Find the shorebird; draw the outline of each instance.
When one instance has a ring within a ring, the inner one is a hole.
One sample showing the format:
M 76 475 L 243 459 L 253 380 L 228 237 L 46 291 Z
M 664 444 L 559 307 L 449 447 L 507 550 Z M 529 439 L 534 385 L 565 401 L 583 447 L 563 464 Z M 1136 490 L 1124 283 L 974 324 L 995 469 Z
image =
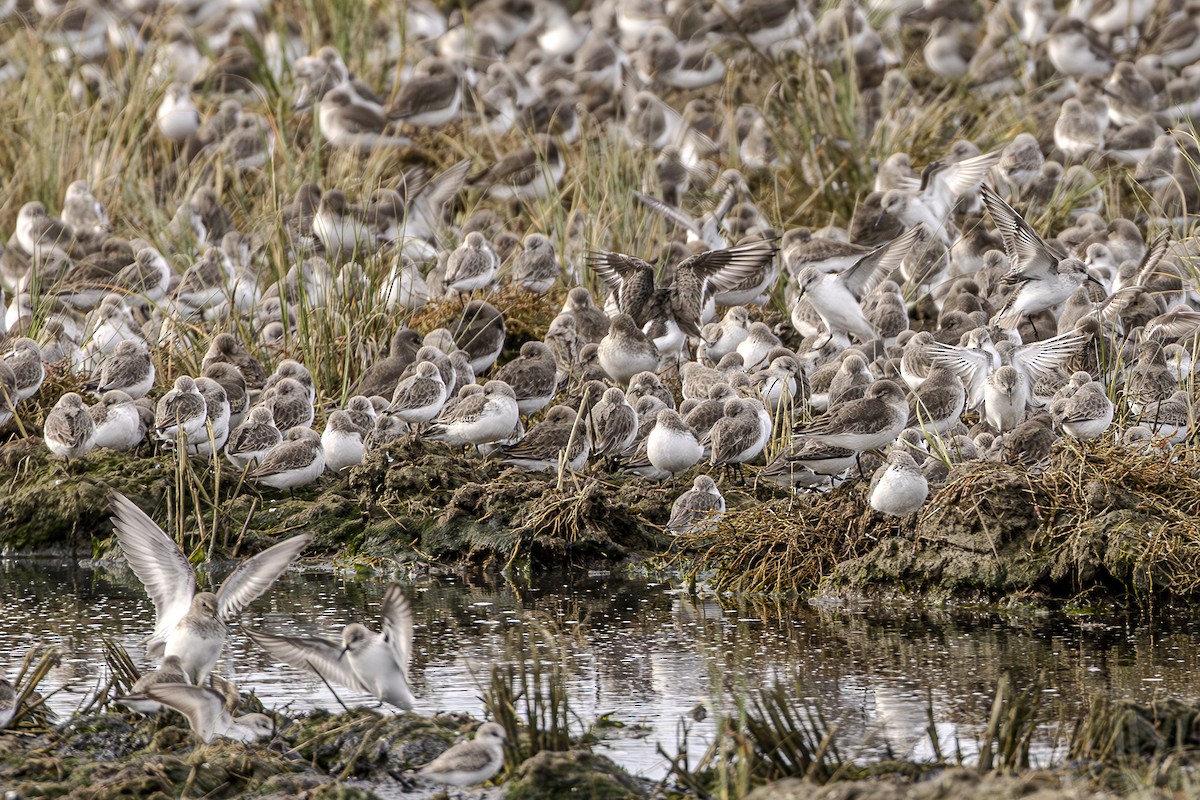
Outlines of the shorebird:
M 380 615 L 380 632 L 375 632 L 358 622 L 344 626 L 340 643 L 326 638 L 312 635 L 297 636 L 268 633 L 260 630 L 248 630 L 247 635 L 272 656 L 296 668 L 312 672 L 326 680 L 374 696 L 378 699 L 405 710 L 411 709 L 415 702 L 411 689 L 409 674 L 412 652 L 413 623 L 410 604 L 400 584 L 392 582 L 384 593 Z
M 130 706 L 130 701 L 141 705 L 148 701 L 175 709 L 186 717 L 193 731 L 206 744 L 218 736 L 247 744 L 274 736 L 276 728 L 274 721 L 267 715 L 257 712 L 234 716 L 227 706 L 227 698 L 222 694 L 208 687 L 183 683 L 156 683 L 145 689 L 143 693 L 124 697 L 120 701 Z
M 343 410 L 338 410 L 331 413 L 327 420 L 326 425 L 321 437 L 322 446 L 325 454 L 325 467 L 328 471 L 336 473 L 361 463 L 365 453 L 363 438 L 365 434 L 361 428 L 354 424 L 349 414 Z
M 711 529 L 724 513 L 726 508 L 725 501 L 712 478 L 706 475 L 700 475 L 695 478 L 692 488 L 678 497 L 673 503 L 671 516 L 665 528 L 668 533 L 677 534 L 691 534 Z
M 334 147 L 353 148 L 368 150 L 378 147 L 402 147 L 412 145 L 412 140 L 404 136 L 397 135 L 390 130 L 390 122 L 379 106 L 364 101 L 352 87 L 347 85 L 335 88 L 324 95 L 319 102 L 317 115 L 322 136 Z
M 387 110 L 389 119 L 417 127 L 439 128 L 461 116 L 462 80 L 448 61 L 435 57 L 429 57 L 417 65 L 413 73 L 405 82 Z
M 549 404 L 557 389 L 557 363 L 550 349 L 543 342 L 532 341 L 524 343 L 517 358 L 507 363 L 494 373 L 494 378 L 507 384 L 512 388 L 522 415 L 529 416 Z
M 415 373 L 398 383 L 392 397 L 389 412 L 410 424 L 423 424 L 435 419 L 448 397 L 448 388 L 436 364 L 427 361 L 417 362 Z
M 94 446 L 121 451 L 129 450 L 135 447 L 143 440 L 146 430 L 142 423 L 141 417 L 131 397 L 126 393 L 119 390 L 109 390 L 103 394 L 99 402 L 87 410 L 92 419 L 94 428 Z
M 8 680 L 4 678 L 0 678 L 0 730 L 3 730 L 11 722 L 15 715 L 16 711 L 16 701 L 17 697 L 15 689 Z
M 177 654 L 163 657 L 157 669 L 142 674 L 126 695 L 115 698 L 122 704 L 141 714 L 153 714 L 168 708 L 161 703 L 148 697 L 145 693 L 150 687 L 162 684 L 188 684 L 190 679 L 184 670 L 182 661 Z
M 234 621 L 247 606 L 264 593 L 298 556 L 312 539 L 312 534 L 301 534 L 285 540 L 242 562 L 225 580 L 217 594 L 197 590 L 195 572 L 179 546 L 139 508 L 118 492 L 111 497 L 114 531 L 128 563 L 143 585 L 155 606 L 156 620 L 154 632 L 147 640 L 147 658 L 177 656 L 190 681 L 198 685 L 215 666 L 227 634 L 227 624 Z
M 527 235 L 523 242 L 523 248 L 514 258 L 512 264 L 512 280 L 514 284 L 519 285 L 536 294 L 546 294 L 562 274 L 562 269 L 553 244 L 549 238 L 542 234 L 534 232 Z
M 675 410 L 665 408 L 655 412 L 654 425 L 645 439 L 646 460 L 654 470 L 654 474 L 644 474 L 652 479 L 665 479 L 686 471 L 699 462 L 704 455 L 704 449 L 693 430 Z
M 46 371 L 41 349 L 35 340 L 22 336 L 9 344 L 3 357 L 4 363 L 12 370 L 15 380 L 15 403 L 27 400 L 36 394 L 46 377 Z
M 419 770 L 418 774 L 435 782 L 462 787 L 470 786 L 484 782 L 499 773 L 504 763 L 503 749 L 508 738 L 503 727 L 493 722 L 481 724 L 472 741 L 460 743 L 450 748 Z
M 660 353 L 657 347 L 637 326 L 634 318 L 622 312 L 611 320 L 609 332 L 600 342 L 598 352 L 599 364 L 612 380 L 626 386 L 635 374 L 645 371 L 658 371 L 660 360 Z
M 598 403 L 592 407 L 588 420 L 593 441 L 593 452 L 598 456 L 616 456 L 625 452 L 638 436 L 638 419 L 633 407 L 620 388 L 613 387 L 606 390 Z
M 820 316 L 830 340 L 852 334 L 863 342 L 871 341 L 877 335 L 862 309 L 862 300 L 896 269 L 923 235 L 923 227 L 917 226 L 897 238 L 862 257 L 851 267 L 835 275 L 825 273 L 812 266 L 803 268 L 796 277 L 799 297 L 806 297 Z
M 468 353 L 472 369 L 476 375 L 482 375 L 493 365 L 503 349 L 506 336 L 506 329 L 503 316 L 500 311 L 487 302 L 476 300 L 469 301 L 456 321 L 450 328 L 454 342 Z
M 1074 258 L 1060 258 L 1050 250 L 1042 239 L 1014 209 L 985 184 L 981 190 L 983 200 L 1002 238 L 1012 269 L 1001 279 L 1003 283 L 1017 285 L 1002 309 L 997 313 L 994 322 L 1007 330 L 1015 330 L 1024 318 L 1056 306 L 1064 301 L 1085 281 L 1100 282 L 1089 274 L 1083 262 Z
M 520 412 L 513 389 L 502 381 L 492 380 L 483 385 L 481 393 L 466 398 L 438 416 L 424 433 L 426 437 L 451 444 L 476 446 L 498 442 L 509 437 L 519 422 Z
M 849 449 L 859 453 L 882 448 L 892 443 L 907 425 L 909 410 L 905 395 L 898 385 L 889 380 L 880 380 L 870 386 L 863 398 L 834 407 L 807 425 L 798 426 L 795 430 L 796 435 L 817 440 L 825 445 Z
M 929 493 L 928 482 L 910 453 L 904 449 L 893 449 L 888 455 L 886 463 L 878 469 L 873 477 L 869 493 L 869 505 L 876 511 L 891 516 L 906 516 L 917 511 L 924 505 Z
M 484 289 L 491 285 L 499 268 L 501 259 L 492 246 L 479 231 L 470 231 L 465 237 L 461 245 L 449 254 L 444 281 L 447 287 L 457 292 L 465 294 Z
M 91 451 L 95 445 L 95 432 L 94 423 L 81 396 L 72 391 L 62 396 L 47 416 L 43 428 L 43 441 L 51 452 L 69 463 L 70 459 L 80 457 Z
M 540 471 L 557 471 L 561 458 L 570 470 L 576 472 L 581 470 L 591 452 L 591 443 L 586 424 L 570 407 L 558 405 L 550 408 L 541 421 L 527 432 L 519 442 L 501 447 L 502 462 L 526 469 Z
M 249 465 L 255 465 L 265 457 L 273 447 L 282 441 L 283 435 L 275 425 L 272 412 L 269 406 L 260 405 L 251 409 L 242 424 L 231 430 L 224 449 L 227 458 L 237 469 L 244 469 Z
M 251 480 L 280 489 L 291 489 L 312 483 L 320 477 L 325 467 L 325 456 L 320 435 L 310 428 L 298 426 L 289 429 L 281 442 L 272 448 L 249 472 Z

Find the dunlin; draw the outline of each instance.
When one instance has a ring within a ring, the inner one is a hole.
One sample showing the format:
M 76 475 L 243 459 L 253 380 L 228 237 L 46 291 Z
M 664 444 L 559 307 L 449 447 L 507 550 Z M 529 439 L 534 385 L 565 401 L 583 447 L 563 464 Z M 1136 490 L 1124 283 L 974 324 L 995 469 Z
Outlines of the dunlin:
M 859 453 L 884 447 L 894 441 L 906 426 L 908 418 L 908 405 L 902 390 L 891 380 L 879 380 L 869 388 L 863 398 L 834 407 L 808 424 L 797 428 L 795 434 L 817 440 L 827 445 L 849 449 Z
M 472 741 L 460 743 L 450 748 L 419 770 L 421 776 L 443 784 L 465 787 L 481 783 L 497 775 L 504 764 L 504 748 L 507 738 L 504 728 L 496 722 L 481 724 Z
M 518 443 L 500 448 L 504 463 L 535 471 L 551 471 L 559 469 L 560 458 L 569 470 L 577 472 L 581 470 L 591 452 L 591 443 L 586 424 L 571 408 L 564 406 L 554 406 L 549 409 L 542 420 L 527 432 Z
M 637 437 L 638 423 L 636 412 L 621 389 L 613 387 L 606 390 L 601 399 L 591 410 L 589 418 L 593 443 L 593 452 L 598 456 L 616 456 L 625 452 Z
M 495 379 L 506 383 L 512 388 L 522 415 L 528 416 L 545 407 L 553 397 L 557 388 L 557 364 L 550 349 L 542 342 L 531 341 L 522 345 L 519 356 L 501 367 L 494 375 Z
M 708 438 L 710 442 L 710 461 L 713 465 L 734 464 L 742 464 L 755 458 L 762 452 L 769 436 L 769 428 L 765 435 L 759 420 L 758 404 L 746 399 L 734 398 L 726 401 L 722 418 L 715 423 L 709 433 Z
M 368 150 L 378 147 L 401 147 L 411 145 L 412 140 L 391 131 L 387 117 L 377 105 L 364 101 L 352 87 L 345 85 L 333 89 L 322 97 L 318 106 L 318 117 L 322 136 L 334 147 Z
M 263 388 L 267 375 L 260 360 L 251 354 L 244 343 L 230 333 L 219 333 L 212 339 L 201 365 L 202 371 L 214 363 L 222 362 L 232 364 L 241 374 L 247 387 L 251 389 Z
M 309 484 L 319 478 L 325 467 L 325 457 L 320 435 L 310 428 L 297 426 L 289 429 L 280 443 L 272 448 L 249 473 L 249 477 L 257 482 L 280 489 L 291 489 Z
M 872 480 L 869 495 L 869 504 L 876 511 L 891 516 L 906 516 L 917 511 L 924 505 L 929 493 L 928 481 L 908 451 L 903 449 L 894 449 L 888 455 L 887 462 L 877 470 Z
M 325 467 L 328 471 L 336 473 L 361 463 L 364 455 L 364 431 L 354 424 L 349 414 L 341 409 L 330 414 L 321 437 L 322 445 L 325 455 Z
M 513 390 L 507 384 L 500 381 L 492 380 L 485 383 L 480 394 L 464 399 L 436 418 L 425 433 L 427 437 L 452 444 L 476 446 L 498 442 L 508 437 L 517 425 L 520 413 Z
M 370 365 L 350 388 L 349 392 L 354 395 L 391 397 L 403 373 L 414 360 L 421 345 L 420 334 L 406 326 L 400 326 L 390 341 L 388 356 Z
M 659 368 L 660 354 L 656 346 L 637 326 L 633 317 L 622 312 L 611 320 L 609 332 L 599 343 L 598 357 L 600 365 L 613 381 L 626 386 L 633 376 L 644 371 L 655 371 Z
M 416 364 L 416 370 L 413 375 L 398 382 L 388 412 L 411 424 L 423 424 L 429 422 L 435 418 L 447 399 L 448 389 L 435 363 L 422 361 Z
M 405 82 L 388 108 L 388 115 L 390 119 L 418 127 L 438 128 L 461 116 L 462 80 L 447 60 L 431 57 L 418 64 L 411 76 Z
M 191 680 L 184 670 L 182 661 L 178 655 L 164 656 L 156 669 L 142 674 L 126 695 L 116 698 L 118 702 L 141 714 L 154 714 L 169 707 L 146 696 L 145 692 L 153 686 L 161 684 L 187 684 Z
M 35 395 L 45 379 L 46 372 L 41 349 L 35 340 L 22 336 L 9 344 L 3 357 L 4 362 L 12 371 L 16 382 L 15 387 L 16 394 L 14 400 L 18 402 L 26 400 Z
M 673 503 L 671 516 L 665 528 L 668 533 L 677 534 L 693 534 L 703 532 L 712 528 L 725 512 L 726 506 L 725 501 L 712 478 L 706 475 L 700 475 L 695 478 L 692 488 L 678 497 Z
M 830 337 L 852 334 L 865 342 L 875 338 L 875 331 L 862 311 L 861 300 L 897 268 L 923 234 L 923 228 L 916 227 L 891 242 L 860 258 L 853 266 L 834 276 L 818 271 L 815 267 L 805 267 L 796 277 L 800 297 L 807 297 L 820 316 Z
M 485 289 L 493 282 L 500 265 L 501 259 L 494 249 L 481 233 L 473 231 L 466 235 L 462 244 L 449 254 L 444 281 L 447 287 L 461 293 L 468 294 L 474 291 Z
M 115 535 L 131 568 L 141 581 L 155 606 L 156 620 L 154 633 L 147 639 L 147 657 L 154 658 L 176 655 L 181 661 L 183 669 L 193 683 L 200 683 L 214 667 L 226 638 L 226 625 L 236 619 L 240 612 L 267 590 L 295 559 L 312 538 L 312 534 L 300 534 L 276 545 L 241 563 L 226 579 L 217 594 L 197 591 L 195 572 L 179 546 L 139 508 L 121 494 L 114 493 L 111 500 Z
M 562 269 L 553 244 L 549 238 L 542 234 L 534 232 L 527 235 L 523 242 L 523 248 L 514 258 L 512 264 L 512 283 L 519 285 L 536 294 L 544 294 L 549 291 L 562 274 Z
M 274 721 L 267 715 L 260 713 L 250 713 L 234 716 L 227 707 L 225 696 L 208 687 L 183 683 L 157 683 L 146 689 L 143 694 L 126 696 L 123 701 L 151 701 L 177 710 L 187 718 L 193 731 L 203 742 L 207 743 L 218 737 L 249 743 L 268 738 L 274 735 L 276 728 Z
M 81 396 L 72 391 L 63 395 L 46 417 L 43 429 L 43 439 L 48 449 L 55 455 L 66 460 L 69 464 L 70 459 L 80 457 L 91 451 L 95 445 L 95 432 L 94 423 Z
M 472 370 L 478 375 L 484 374 L 495 362 L 503 348 L 506 336 L 506 329 L 503 316 L 500 311 L 490 304 L 482 301 L 474 300 L 468 303 L 450 330 L 457 345 L 467 351 L 470 356 Z
M 416 701 L 411 691 L 409 672 L 412 655 L 413 622 L 410 604 L 400 584 L 392 583 L 384 593 L 380 615 L 381 631 L 376 632 L 359 623 L 348 624 L 343 629 L 340 643 L 317 635 L 293 636 L 250 630 L 246 634 L 271 655 L 296 668 L 312 672 L 327 680 L 373 696 L 402 709 L 411 709 Z
M 250 409 L 246 419 L 239 425 L 231 430 L 225 446 L 225 454 L 230 463 L 239 469 L 243 469 L 262 460 L 273 447 L 281 442 L 283 435 L 275 425 L 270 407 L 261 405 Z
M 95 446 L 121 451 L 131 450 L 143 441 L 146 431 L 132 397 L 119 390 L 109 390 L 103 394 L 99 402 L 88 409 L 94 425 L 94 440 Z

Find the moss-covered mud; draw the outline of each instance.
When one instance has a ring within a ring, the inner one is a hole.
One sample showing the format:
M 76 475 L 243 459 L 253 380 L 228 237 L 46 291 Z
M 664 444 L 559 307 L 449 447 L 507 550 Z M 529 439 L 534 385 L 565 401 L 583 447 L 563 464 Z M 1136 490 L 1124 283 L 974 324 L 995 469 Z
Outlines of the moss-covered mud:
M 403 796 L 419 798 L 442 797 L 441 789 L 411 772 L 454 743 L 469 736 L 477 722 L 461 715 L 420 716 L 359 709 L 336 714 L 316 712 L 288 720 L 278 716 L 279 729 L 272 742 L 248 745 L 218 739 L 209 744 L 200 743 L 175 713 L 145 719 L 125 712 L 78 715 L 52 729 L 35 730 L 26 726 L 0 733 L 0 785 L 11 797 L 96 799 L 116 797 L 297 798 L 332 800 Z M 1200 706 L 1171 700 L 1151 706 L 1097 701 L 1076 722 L 1066 759 L 1053 768 L 1028 768 L 1025 756 L 1009 768 L 993 770 L 952 764 L 887 761 L 868 763 L 845 762 L 818 780 L 800 774 L 762 784 L 749 776 L 731 796 L 759 800 L 845 800 L 868 797 L 885 800 L 945 800 L 1038 798 L 1056 800 L 1122 797 L 1155 798 L 1197 798 L 1200 790 L 1191 777 L 1200 753 Z M 500 773 L 493 786 L 453 791 L 455 797 L 519 800 L 686 798 L 707 796 L 717 775 L 738 773 L 738 746 L 726 749 L 733 759 L 726 768 L 653 782 L 633 777 L 607 756 L 582 747 L 563 751 L 542 751 Z M 244 705 L 260 708 L 251 697 Z
M 691 485 L 690 473 L 661 484 L 594 466 L 581 474 L 528 473 L 442 444 L 409 438 L 369 455 L 362 466 L 294 493 L 251 487 L 229 466 L 194 461 L 182 468 L 173 454 L 148 448 L 131 454 L 96 452 L 67 468 L 51 460 L 36 439 L 16 440 L 0 448 L 0 545 L 8 554 L 107 554 L 107 498 L 113 490 L 127 494 L 171 531 L 181 532 L 207 554 L 242 555 L 294 530 L 317 534 L 306 555 L 389 569 L 402 565 L 473 565 L 522 571 L 574 565 L 611 568 L 663 554 L 657 563 L 712 578 L 720 589 L 772 593 L 816 593 L 853 598 L 903 595 L 927 599 L 1062 601 L 1132 604 L 1152 600 L 1193 602 L 1200 588 L 1200 452 L 1133 453 L 1114 445 L 1060 446 L 1046 471 L 979 461 L 956 466 L 919 515 L 896 520 L 869 510 L 865 482 L 852 481 L 828 493 L 793 495 L 748 475 L 721 478 L 729 511 L 713 531 L 673 541 L 661 533 L 674 498 Z
M 109 535 L 107 499 L 113 490 L 126 494 L 169 530 L 176 530 L 182 508 L 184 531 L 206 552 L 234 554 L 253 550 L 275 536 L 302 529 L 317 534 L 307 556 L 355 559 L 364 563 L 404 562 L 467 563 L 525 568 L 615 563 L 630 555 L 664 550 L 668 542 L 661 532 L 674 497 L 685 489 L 688 479 L 653 485 L 633 476 L 603 472 L 557 475 L 525 472 L 433 442 L 408 439 L 374 453 L 343 477 L 328 477 L 314 487 L 290 492 L 254 488 L 229 466 L 194 461 L 182 469 L 174 454 L 148 449 L 128 454 L 96 451 L 68 467 L 50 458 L 37 439 L 26 439 L 0 447 L 0 547 L 12 554 L 102 554 Z
M 980 461 L 957 465 L 919 514 L 900 519 L 882 516 L 868 508 L 866 483 L 848 484 L 826 494 L 776 498 L 734 506 L 713 531 L 692 537 L 685 543 L 701 564 L 715 569 L 718 588 L 748 591 L 819 593 L 843 597 L 889 597 L 898 595 L 937 599 L 1056 601 L 1127 603 L 1155 600 L 1193 602 L 1200 598 L 1200 574 L 1193 568 L 1200 556 L 1200 461 L 1195 450 L 1133 453 L 1108 443 L 1084 448 L 1063 442 L 1044 471 Z
M 271 743 L 249 745 L 218 739 L 208 745 L 198 742 L 181 717 L 173 713 L 146 720 L 127 713 L 106 713 L 78 716 L 51 731 L 0 733 L 0 786 L 22 798 L 202 797 L 306 798 L 328 800 L 404 795 L 419 798 L 438 795 L 440 787 L 409 772 L 427 763 L 452 744 L 469 737 L 477 722 L 461 715 L 443 715 L 432 718 L 359 709 L 335 715 L 319 712 L 280 722 L 280 731 Z M 602 791 L 589 797 L 644 797 L 643 785 L 599 755 L 558 753 L 517 768 L 513 787 L 526 786 L 513 796 L 537 800 L 556 796 L 528 785 L 522 775 L 534 772 L 550 784 L 599 787 Z M 481 791 L 460 792 L 463 797 L 482 796 Z M 604 787 L 622 787 L 622 793 Z

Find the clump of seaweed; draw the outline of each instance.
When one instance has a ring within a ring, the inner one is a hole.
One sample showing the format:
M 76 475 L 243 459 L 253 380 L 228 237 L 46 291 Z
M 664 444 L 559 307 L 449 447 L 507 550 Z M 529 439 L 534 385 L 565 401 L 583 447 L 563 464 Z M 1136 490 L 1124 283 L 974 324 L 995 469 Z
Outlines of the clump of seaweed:
M 713 569 L 718 589 L 786 594 L 819 590 L 848 590 L 855 593 L 902 590 L 988 599 L 1018 593 L 1070 598 L 1087 593 L 1186 600 L 1200 594 L 1200 576 L 1193 567 L 1200 558 L 1200 450 L 1182 448 L 1146 453 L 1103 441 L 1081 443 L 1062 441 L 1044 470 L 980 460 L 953 467 L 947 480 L 918 514 L 899 519 L 874 514 L 867 506 L 865 481 L 845 484 L 825 494 L 736 503 L 712 530 L 677 537 L 695 569 Z
M 904 523 L 872 513 L 866 503 L 865 486 L 856 485 L 826 493 L 777 498 L 764 502 L 750 501 L 729 510 L 718 523 L 703 531 L 681 534 L 676 538 L 681 552 L 695 557 L 696 568 L 716 569 L 716 589 L 742 592 L 789 593 L 814 591 L 839 563 L 867 552 L 881 538 L 895 534 Z

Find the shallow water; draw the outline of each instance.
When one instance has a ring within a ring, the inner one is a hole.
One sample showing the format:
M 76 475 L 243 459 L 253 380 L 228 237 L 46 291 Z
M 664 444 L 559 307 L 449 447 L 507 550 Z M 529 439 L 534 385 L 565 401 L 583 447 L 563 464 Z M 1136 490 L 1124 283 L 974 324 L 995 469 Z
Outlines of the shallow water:
M 798 673 L 829 721 L 838 723 L 844 754 L 862 756 L 929 756 L 927 704 L 931 697 L 942 748 L 952 753 L 957 745 L 969 759 L 999 676 L 1009 671 L 1017 688 L 1042 680 L 1044 701 L 1034 759 L 1045 762 L 1060 748 L 1070 730 L 1062 723 L 1096 691 L 1146 701 L 1159 697 L 1191 698 L 1200 677 L 1200 617 L 1106 619 L 1034 613 L 926 612 L 900 607 L 816 608 L 805 603 L 776 603 L 716 598 L 697 600 L 664 583 L 594 574 L 543 580 L 528 588 L 484 579 L 425 578 L 409 586 L 415 618 L 417 712 L 463 711 L 482 716 L 481 689 L 494 663 L 512 657 L 513 634 L 549 631 L 562 650 L 576 711 L 585 722 L 605 713 L 623 726 L 602 745 L 616 762 L 645 776 L 662 777 L 667 765 L 655 747 L 675 753 L 681 718 L 689 723 L 688 750 L 694 763 L 713 736 L 714 714 L 696 723 L 689 714 L 701 701 L 710 709 L 727 707 L 730 694 Z M 125 568 L 93 569 L 58 563 L 0 561 L 0 671 L 12 677 L 25 650 L 36 642 L 57 644 L 64 658 L 42 689 L 60 689 L 49 702 L 62 715 L 82 704 L 105 678 L 100 635 L 113 635 L 140 661 L 140 640 L 152 629 L 153 610 L 135 577 Z M 290 574 L 243 616 L 245 624 L 279 630 L 321 631 L 336 638 L 346 621 L 376 618 L 383 585 L 377 580 L 326 573 Z M 273 663 L 235 630 L 218 669 L 272 707 L 338 709 L 338 701 L 320 680 Z M 337 689 L 343 703 L 365 702 L 365 698 Z

